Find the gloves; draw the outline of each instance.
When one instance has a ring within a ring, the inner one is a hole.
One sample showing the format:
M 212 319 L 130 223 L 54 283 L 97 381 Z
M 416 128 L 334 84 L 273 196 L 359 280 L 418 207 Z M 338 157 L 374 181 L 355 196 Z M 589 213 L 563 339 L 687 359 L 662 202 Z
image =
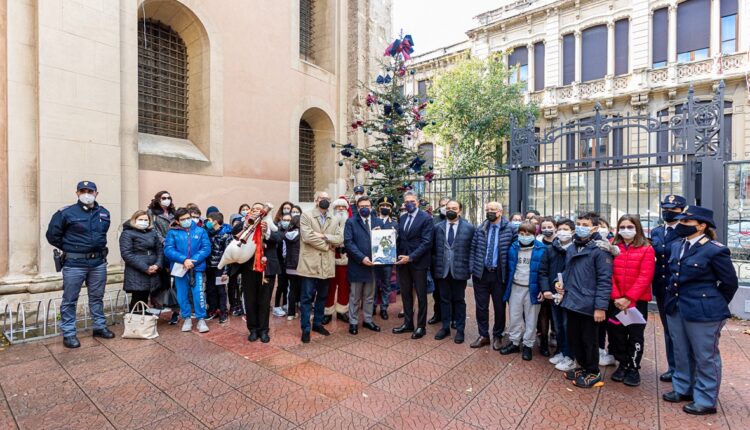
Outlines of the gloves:
M 618 256 L 620 253 L 619 247 L 616 246 L 611 244 L 606 240 L 600 239 L 602 240 L 596 240 L 595 242 L 598 247 L 603 250 L 610 253 L 614 257 Z

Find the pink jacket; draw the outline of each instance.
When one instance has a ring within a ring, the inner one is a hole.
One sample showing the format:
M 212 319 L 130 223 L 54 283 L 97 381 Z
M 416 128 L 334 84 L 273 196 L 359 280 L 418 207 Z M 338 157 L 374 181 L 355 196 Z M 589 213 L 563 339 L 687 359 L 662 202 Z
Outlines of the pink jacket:
M 611 299 L 616 299 L 624 297 L 631 301 L 630 307 L 635 306 L 635 301 L 647 301 L 651 300 L 651 284 L 655 269 L 655 252 L 652 246 L 648 244 L 640 247 L 627 246 L 621 242 L 618 246 L 620 250 L 620 254 L 614 258 L 613 265 L 613 273 Z

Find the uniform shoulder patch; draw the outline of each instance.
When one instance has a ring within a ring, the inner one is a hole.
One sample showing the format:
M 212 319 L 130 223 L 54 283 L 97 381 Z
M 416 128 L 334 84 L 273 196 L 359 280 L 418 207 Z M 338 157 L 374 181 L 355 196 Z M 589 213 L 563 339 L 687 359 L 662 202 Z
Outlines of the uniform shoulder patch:
M 720 248 L 725 246 L 725 245 L 715 240 L 712 240 L 711 243 L 718 247 L 720 247 Z
M 698 242 L 702 245 L 704 245 L 709 242 L 710 239 L 706 237 L 704 237 Z

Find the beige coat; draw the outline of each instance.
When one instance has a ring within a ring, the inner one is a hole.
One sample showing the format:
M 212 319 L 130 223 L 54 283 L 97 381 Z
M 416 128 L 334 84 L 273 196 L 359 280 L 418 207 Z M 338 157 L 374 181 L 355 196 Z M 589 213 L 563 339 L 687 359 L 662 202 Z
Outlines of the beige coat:
M 334 248 L 340 246 L 343 242 L 343 224 L 333 217 L 333 211 L 328 209 L 324 226 L 320 226 L 320 212 L 318 208 L 302 213 L 300 220 L 300 251 L 297 271 L 299 276 L 322 279 L 334 278 L 335 274 L 335 253 Z M 315 233 L 325 234 L 326 238 L 315 237 Z

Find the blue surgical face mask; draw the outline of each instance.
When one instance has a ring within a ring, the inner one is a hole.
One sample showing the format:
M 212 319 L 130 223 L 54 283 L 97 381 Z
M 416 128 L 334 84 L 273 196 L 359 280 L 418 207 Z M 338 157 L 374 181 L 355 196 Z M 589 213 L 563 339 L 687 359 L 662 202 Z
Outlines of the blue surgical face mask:
M 369 207 L 364 207 L 359 209 L 359 214 L 363 217 L 365 218 L 370 216 L 371 210 Z
M 582 239 L 584 239 L 588 238 L 591 234 L 592 227 L 584 226 L 576 226 L 575 232 L 576 236 Z
M 522 246 L 527 246 L 533 243 L 535 238 L 533 236 L 519 235 L 518 240 Z
M 511 227 L 516 228 L 520 227 L 521 223 L 521 221 L 511 221 L 510 223 Z
M 209 230 L 213 230 L 214 226 L 214 222 L 212 221 L 207 221 L 205 224 L 206 228 Z
M 248 213 L 248 210 L 242 210 L 240 214 L 243 216 L 241 217 L 246 217 Z
M 180 225 L 181 227 L 186 229 L 191 227 L 193 225 L 193 221 L 192 219 L 188 219 L 186 220 L 180 221 Z
M 290 224 L 290 222 L 288 221 L 281 221 L 280 226 L 281 224 L 282 229 L 288 229 Z

